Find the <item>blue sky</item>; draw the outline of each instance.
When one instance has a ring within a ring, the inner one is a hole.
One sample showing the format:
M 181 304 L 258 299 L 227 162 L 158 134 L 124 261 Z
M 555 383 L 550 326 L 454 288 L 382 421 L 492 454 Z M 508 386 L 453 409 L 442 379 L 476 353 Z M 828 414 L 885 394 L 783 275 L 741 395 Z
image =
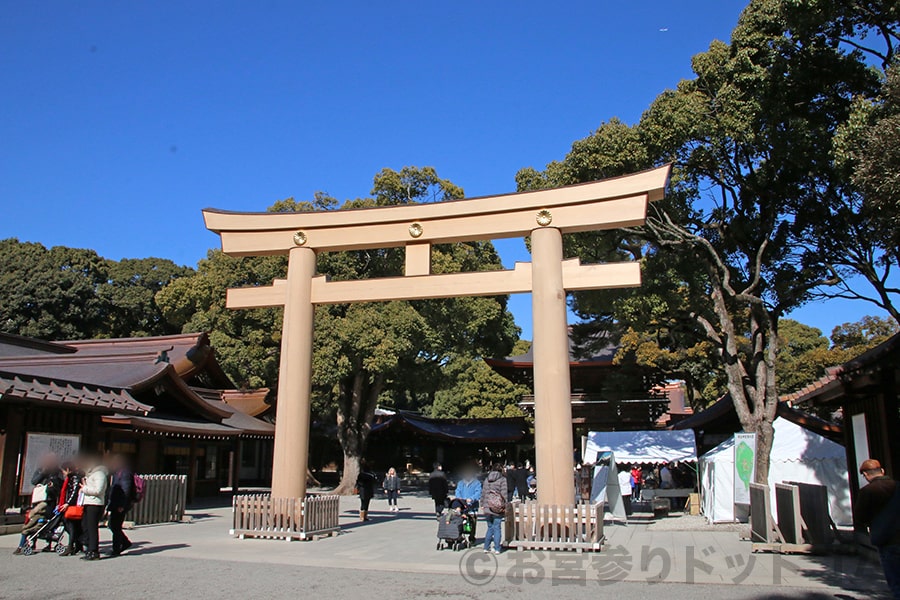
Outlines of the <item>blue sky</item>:
M 0 2 L 0 236 L 93 249 L 110 258 L 160 256 L 193 266 L 219 239 L 202 227 L 201 207 L 257 211 L 284 197 L 309 198 L 318 189 L 342 199 L 367 195 L 374 174 L 384 167 L 431 166 L 475 196 L 514 191 L 516 170 L 563 157 L 571 144 L 614 116 L 633 123 L 658 93 L 690 75 L 690 58 L 716 38 L 726 40 L 744 3 L 732 0 L 616 2 L 292 2 L 288 1 L 226 2 L 17 2 Z M 824 329 L 875 311 L 864 303 L 841 302 L 806 306 L 792 316 Z M 497 242 L 505 264 L 529 258 L 522 239 Z M 514 296 L 511 305 L 526 338 L 530 337 L 530 297 Z

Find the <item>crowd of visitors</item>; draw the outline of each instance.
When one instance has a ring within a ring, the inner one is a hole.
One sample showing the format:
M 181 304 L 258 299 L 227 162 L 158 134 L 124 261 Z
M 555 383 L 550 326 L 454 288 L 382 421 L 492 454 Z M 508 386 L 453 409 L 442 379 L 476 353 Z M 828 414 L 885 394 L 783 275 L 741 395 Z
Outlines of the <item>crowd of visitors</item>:
M 35 551 L 40 540 L 46 541 L 44 552 L 56 551 L 61 557 L 81 554 L 84 560 L 99 560 L 100 525 L 106 514 L 108 527 L 112 534 L 112 547 L 110 556 L 117 556 L 133 545 L 123 531 L 125 516 L 139 496 L 142 481 L 133 474 L 123 456 L 111 454 L 104 459 L 95 453 L 85 452 L 61 464 L 55 454 L 49 453 L 43 456 L 31 479 L 33 487 L 30 507 L 15 555 L 30 554 Z M 57 532 L 62 524 L 66 535 L 60 536 Z
M 471 516 L 481 513 L 487 526 L 484 547 L 485 552 L 500 552 L 502 524 L 505 514 L 506 504 L 516 499 L 535 499 L 537 486 L 534 469 L 529 462 L 505 465 L 498 463 L 491 465 L 484 475 L 477 464 L 473 463 L 464 466 L 459 472 L 459 479 L 451 491 L 451 485 L 447 475 L 440 463 L 435 463 L 428 480 L 428 493 L 434 502 L 435 516 L 440 517 L 447 509 Z M 360 500 L 359 521 L 369 521 L 369 511 L 379 479 L 378 475 L 369 468 L 367 462 L 363 459 L 356 483 L 356 489 Z M 389 512 L 399 512 L 398 500 L 400 496 L 401 481 L 396 468 L 390 467 L 383 477 L 381 486 L 387 500 Z M 467 532 L 473 540 L 475 519 L 471 519 L 473 529 Z

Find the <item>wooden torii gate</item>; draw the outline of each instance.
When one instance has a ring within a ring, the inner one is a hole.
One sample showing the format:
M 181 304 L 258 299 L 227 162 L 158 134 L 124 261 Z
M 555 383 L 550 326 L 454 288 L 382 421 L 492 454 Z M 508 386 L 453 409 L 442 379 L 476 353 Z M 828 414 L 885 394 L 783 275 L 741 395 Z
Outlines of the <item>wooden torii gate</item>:
M 271 286 L 228 289 L 227 306 L 234 309 L 283 306 L 284 315 L 279 378 L 272 489 L 272 497 L 305 498 L 308 457 L 314 309 L 315 304 L 443 298 L 447 297 L 533 293 L 533 327 L 536 467 L 539 477 L 538 500 L 539 504 L 573 505 L 573 447 L 566 300 L 566 291 L 640 286 L 640 265 L 634 261 L 581 266 L 579 259 L 564 260 L 562 234 L 641 225 L 645 221 L 648 202 L 662 199 L 670 170 L 667 166 L 631 175 L 562 188 L 428 204 L 300 213 L 246 213 L 204 209 L 206 227 L 220 235 L 224 253 L 234 256 L 289 255 L 288 278 L 275 280 Z M 431 275 L 431 245 L 436 244 L 530 236 L 533 262 L 519 263 L 511 270 Z M 316 274 L 317 252 L 405 247 L 405 276 L 353 281 L 330 281 Z

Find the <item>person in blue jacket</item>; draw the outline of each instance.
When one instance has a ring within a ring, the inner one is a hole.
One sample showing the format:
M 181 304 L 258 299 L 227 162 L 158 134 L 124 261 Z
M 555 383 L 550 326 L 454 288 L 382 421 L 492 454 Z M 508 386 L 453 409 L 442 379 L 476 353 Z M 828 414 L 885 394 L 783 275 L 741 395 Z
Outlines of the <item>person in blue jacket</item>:
M 473 466 L 465 469 L 462 474 L 463 479 L 458 482 L 456 487 L 454 503 L 464 503 L 465 507 L 463 511 L 468 514 L 468 518 L 471 524 L 471 530 L 468 534 L 471 541 L 474 543 L 477 520 L 477 511 L 481 499 L 482 491 L 482 483 L 477 477 L 477 469 Z
M 455 494 L 456 498 L 465 502 L 467 511 L 472 511 L 477 510 L 481 498 L 482 488 L 482 483 L 478 478 L 474 468 L 468 468 L 463 473 L 463 479 L 459 481 L 456 487 Z

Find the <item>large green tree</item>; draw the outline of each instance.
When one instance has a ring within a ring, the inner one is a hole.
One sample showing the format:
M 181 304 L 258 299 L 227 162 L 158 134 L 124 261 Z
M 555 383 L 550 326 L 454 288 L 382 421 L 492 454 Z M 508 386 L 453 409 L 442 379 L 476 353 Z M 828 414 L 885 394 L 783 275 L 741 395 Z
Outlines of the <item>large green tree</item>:
M 900 266 L 900 65 L 894 64 L 885 74 L 879 94 L 873 98 L 861 94 L 854 102 L 850 118 L 839 128 L 835 143 L 834 156 L 839 167 L 843 169 L 845 184 L 840 190 L 844 201 L 820 207 L 827 215 L 822 221 L 821 235 L 826 242 L 823 249 L 838 281 L 837 286 L 821 290 L 822 296 L 863 300 L 880 307 L 900 323 L 900 287 L 897 283 L 897 270 Z
M 163 318 L 154 298 L 157 291 L 173 280 L 192 274 L 192 269 L 178 266 L 170 260 L 157 258 L 112 260 L 102 258 L 93 250 L 56 246 L 49 249 L 38 243 L 22 242 L 12 239 L 0 240 L 0 331 L 51 340 L 145 336 L 175 333 L 176 329 Z
M 876 94 L 879 76 L 862 55 L 844 40 L 851 22 L 855 38 L 864 38 L 881 24 L 889 3 L 854 3 L 848 8 L 825 2 L 799 3 L 786 0 L 755 0 L 744 10 L 728 44 L 717 41 L 691 61 L 695 76 L 660 94 L 634 127 L 611 120 L 586 139 L 575 143 L 565 160 L 550 164 L 544 171 L 522 170 L 517 179 L 522 189 L 597 179 L 668 162 L 675 163 L 667 199 L 650 207 L 646 227 L 574 239 L 575 248 L 593 247 L 592 257 L 606 260 L 641 259 L 648 287 L 637 292 L 575 295 L 575 308 L 584 316 L 617 320 L 632 306 L 648 305 L 651 310 L 635 311 L 638 329 L 665 327 L 666 343 L 687 349 L 698 343 L 710 344 L 744 430 L 758 434 L 757 478 L 766 480 L 778 394 L 776 375 L 779 318 L 813 297 L 814 290 L 837 281 L 821 250 L 822 206 L 832 209 L 846 202 L 841 171 L 833 160 L 835 131 L 850 118 L 854 98 Z M 647 323 L 651 315 L 663 315 L 666 322 Z

